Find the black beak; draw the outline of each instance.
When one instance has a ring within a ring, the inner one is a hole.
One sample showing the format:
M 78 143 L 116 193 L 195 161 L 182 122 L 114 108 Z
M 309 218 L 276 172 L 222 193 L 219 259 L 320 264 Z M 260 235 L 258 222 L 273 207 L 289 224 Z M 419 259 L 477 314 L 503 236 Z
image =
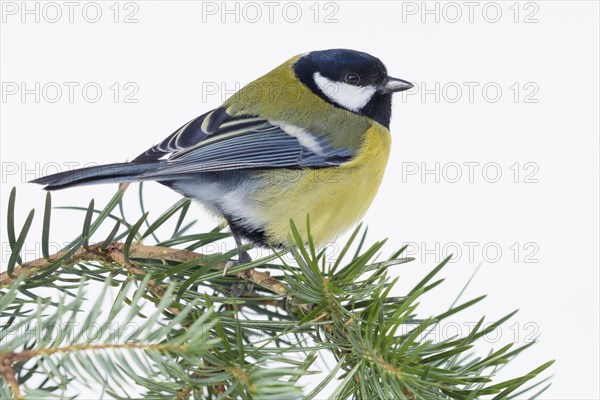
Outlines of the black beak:
M 379 92 L 384 94 L 404 91 L 410 89 L 414 87 L 414 85 L 407 81 L 398 78 L 388 77 L 388 78 L 385 84 L 379 88 Z

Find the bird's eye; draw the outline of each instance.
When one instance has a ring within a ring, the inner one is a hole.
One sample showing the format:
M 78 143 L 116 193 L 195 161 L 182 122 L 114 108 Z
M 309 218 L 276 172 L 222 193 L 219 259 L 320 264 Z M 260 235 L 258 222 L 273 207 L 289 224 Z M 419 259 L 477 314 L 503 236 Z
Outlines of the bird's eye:
M 359 83 L 360 82 L 360 78 L 358 74 L 354 73 L 347 73 L 345 77 L 345 82 L 349 84 L 355 85 Z

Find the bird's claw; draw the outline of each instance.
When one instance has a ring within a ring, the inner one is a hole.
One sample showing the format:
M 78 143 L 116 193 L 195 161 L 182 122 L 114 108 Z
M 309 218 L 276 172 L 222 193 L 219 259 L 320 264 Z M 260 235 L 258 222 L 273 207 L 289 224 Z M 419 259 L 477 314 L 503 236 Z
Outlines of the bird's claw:
M 246 264 L 252 262 L 252 260 L 248 253 L 244 251 L 245 252 L 240 253 L 238 260 L 230 260 L 225 264 L 223 272 L 224 277 L 229 269 L 229 268 L 237 266 Z M 243 292 L 246 286 L 251 293 L 254 287 L 254 283 L 250 282 L 246 283 L 247 282 L 240 282 L 232 285 L 231 289 L 231 293 L 236 297 L 240 297 Z
M 245 284 L 245 282 L 240 282 L 233 284 L 231 287 L 231 291 L 234 297 L 236 297 L 236 298 L 241 296 L 244 290 Z

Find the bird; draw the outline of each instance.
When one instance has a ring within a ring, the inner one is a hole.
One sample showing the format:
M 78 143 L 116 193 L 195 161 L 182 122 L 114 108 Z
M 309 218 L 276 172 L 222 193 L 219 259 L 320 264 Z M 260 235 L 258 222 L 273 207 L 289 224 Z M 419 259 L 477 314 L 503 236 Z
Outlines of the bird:
M 350 49 L 327 49 L 298 54 L 237 91 L 220 106 L 189 121 L 163 140 L 130 161 L 71 170 L 35 179 L 33 183 L 45 185 L 44 190 L 55 190 L 91 184 L 156 181 L 201 204 L 227 222 L 238 247 L 242 247 L 244 240 L 256 246 L 276 248 L 293 244 L 290 234 L 290 221 L 294 221 L 303 238 L 308 234 L 305 221 L 310 220 L 310 234 L 315 244 L 327 244 L 349 229 L 361 219 L 371 204 L 383 179 L 391 148 L 390 124 L 393 94 L 413 88 L 411 82 L 389 76 L 381 59 L 364 52 Z M 237 258 L 241 264 L 252 260 L 244 250 Z

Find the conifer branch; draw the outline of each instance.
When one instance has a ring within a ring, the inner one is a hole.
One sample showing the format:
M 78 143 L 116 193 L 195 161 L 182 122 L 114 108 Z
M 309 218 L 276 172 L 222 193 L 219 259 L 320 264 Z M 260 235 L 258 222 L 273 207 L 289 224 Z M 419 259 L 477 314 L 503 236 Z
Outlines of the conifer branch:
M 123 186 L 103 209 L 96 209 L 92 200 L 87 207 L 71 207 L 85 213 L 80 236 L 63 250 L 49 254 L 51 195 L 46 198 L 42 231 L 42 258 L 23 263 L 20 254 L 28 237 L 34 214 L 32 210 L 19 231 L 15 222 L 16 192 L 10 194 L 7 220 L 8 236 L 11 252 L 5 273 L 0 274 L 0 398 L 66 396 L 71 381 L 95 382 L 112 398 L 131 398 L 122 387 L 135 384 L 137 392 L 133 397 L 190 399 L 207 398 L 314 399 L 324 397 L 324 388 L 335 381 L 335 388 L 326 396 L 338 399 L 363 399 L 382 397 L 405 399 L 471 399 L 492 396 L 496 399 L 535 398 L 548 387 L 547 378 L 530 383 L 553 363 L 549 361 L 517 378 L 499 382 L 495 373 L 534 342 L 515 348 L 512 342 L 481 357 L 470 353 L 475 343 L 513 317 L 514 312 L 486 326 L 482 317 L 467 335 L 433 341 L 427 334 L 459 312 L 483 300 L 485 295 L 447 308 L 437 316 L 418 318 L 418 302 L 444 281 L 436 277 L 449 260 L 438 265 L 402 297 L 391 293 L 399 278 L 389 278 L 391 268 L 412 260 L 403 256 L 404 247 L 385 260 L 376 260 L 385 241 L 368 246 L 359 226 L 331 261 L 325 251 L 316 252 L 307 220 L 308 237 L 301 237 L 293 222 L 289 257 L 279 254 L 226 269 L 226 262 L 239 254 L 239 249 L 213 254 L 195 251 L 203 246 L 228 237 L 218 229 L 203 233 L 185 234 L 194 222 L 185 220 L 190 202 L 183 198 L 151 222 L 146 213 L 134 223 L 127 221 L 122 203 Z M 307 394 L 304 378 L 315 372 L 315 359 L 328 354 L 338 361 Z M 90 244 L 90 239 L 108 218 L 117 222 L 105 240 Z M 49 338 L 41 334 L 29 335 L 32 327 L 49 327 L 64 325 L 65 334 Z M 85 324 L 94 324 L 101 334 L 98 342 L 86 340 Z M 164 241 L 160 227 L 171 220 L 176 227 Z M 133 333 L 113 328 L 121 323 L 135 328 Z M 238 298 L 233 288 L 246 284 L 247 289 Z M 111 213 L 119 205 L 120 216 Z M 140 189 L 140 208 L 145 209 Z
M 100 242 L 78 250 L 71 256 L 66 258 L 70 250 L 63 250 L 56 253 L 47 258 L 42 258 L 30 261 L 16 266 L 11 277 L 7 272 L 0 273 L 0 289 L 8 288 L 19 278 L 26 279 L 42 273 L 55 263 L 62 260 L 65 265 L 71 265 L 83 262 L 100 262 L 115 263 L 126 269 L 132 275 L 143 276 L 147 273 L 133 262 L 128 262 L 123 252 L 125 244 L 120 242 L 112 242 L 108 245 Z M 207 256 L 188 250 L 157 246 L 145 245 L 137 243 L 131 245 L 129 255 L 130 259 L 142 259 L 177 262 L 181 263 L 196 260 L 206 260 Z M 260 286 L 278 295 L 286 295 L 286 288 L 280 281 L 271 277 L 269 272 L 263 272 L 252 269 L 247 269 L 236 274 L 236 276 L 247 281 Z M 221 262 L 214 266 L 215 270 L 224 270 L 226 262 Z M 155 285 L 156 294 L 159 298 L 165 289 Z M 201 261 L 200 266 L 206 265 Z M 153 280 L 151 286 L 155 287 Z

